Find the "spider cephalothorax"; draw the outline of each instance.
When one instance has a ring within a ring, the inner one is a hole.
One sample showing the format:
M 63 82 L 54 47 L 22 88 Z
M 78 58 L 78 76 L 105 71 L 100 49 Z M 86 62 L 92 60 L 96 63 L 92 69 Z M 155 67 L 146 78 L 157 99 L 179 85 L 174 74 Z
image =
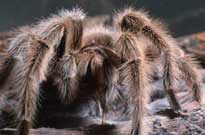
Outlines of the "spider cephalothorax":
M 112 28 L 106 28 L 99 24 L 92 28 L 83 28 L 83 19 L 85 16 L 81 10 L 74 9 L 73 11 L 64 10 L 60 13 L 31 26 L 20 28 L 16 34 L 15 38 L 12 39 L 8 49 L 0 52 L 0 88 L 2 92 L 10 90 L 17 99 L 16 111 L 18 112 L 19 127 L 18 132 L 19 135 L 28 135 L 30 127 L 34 118 L 42 83 L 48 78 L 52 80 L 60 95 L 63 102 L 69 103 L 81 96 L 93 97 L 100 105 L 104 114 L 108 110 L 106 106 L 111 105 L 108 101 L 113 100 L 117 97 L 117 92 L 116 87 L 121 85 L 125 86 L 130 97 L 130 101 L 134 104 L 132 122 L 132 135 L 143 135 L 148 133 L 145 131 L 146 103 L 150 96 L 149 89 L 151 76 L 159 63 L 163 68 L 163 83 L 171 106 L 176 112 L 181 113 L 181 108 L 174 93 L 175 86 L 175 82 L 181 79 L 186 81 L 193 90 L 193 96 L 199 102 L 201 101 L 200 86 L 200 77 L 198 72 L 198 68 L 191 56 L 185 54 L 176 44 L 174 40 L 161 26 L 158 22 L 151 18 L 145 12 L 128 9 L 117 14 L 114 18 L 114 23 Z M 156 59 L 161 61 L 156 64 Z

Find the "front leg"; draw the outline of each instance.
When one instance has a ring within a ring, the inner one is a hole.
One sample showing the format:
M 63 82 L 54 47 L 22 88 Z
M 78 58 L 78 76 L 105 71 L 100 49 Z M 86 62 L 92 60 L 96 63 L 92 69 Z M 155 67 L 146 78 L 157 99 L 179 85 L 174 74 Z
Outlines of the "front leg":
M 145 70 L 144 71 L 143 66 L 145 66 L 143 61 L 139 59 L 135 59 L 137 60 L 131 60 L 124 64 L 120 69 L 120 76 L 124 83 L 128 85 L 130 95 L 133 103 L 134 103 L 134 107 L 132 119 L 132 128 L 131 135 L 146 135 L 146 133 L 145 129 L 147 129 L 148 128 L 144 127 L 144 115 L 146 114 L 145 107 L 147 99 L 149 95 L 149 93 L 145 88 L 146 85 L 148 80 L 147 77 Z
M 16 71 L 16 78 L 14 84 L 16 91 L 17 96 L 18 98 L 18 102 L 17 106 L 19 110 L 19 114 L 18 115 L 20 122 L 19 126 L 18 127 L 18 135 L 29 135 L 29 129 L 31 128 L 32 124 L 32 120 L 34 119 L 35 113 L 37 106 L 38 98 L 40 93 L 39 90 L 40 84 L 44 79 L 45 81 L 45 76 L 47 72 L 48 62 L 49 64 L 49 59 L 52 55 L 52 51 L 45 42 L 35 38 L 31 37 L 30 36 L 28 49 L 24 55 L 25 57 L 23 62 L 16 63 L 21 67 Z
M 150 131 L 145 131 L 149 128 L 143 126 L 145 126 L 144 121 L 144 117 L 146 113 L 145 108 L 147 100 L 148 102 L 149 95 L 150 97 L 149 92 L 147 88 L 147 85 L 149 85 L 149 71 L 150 67 L 149 66 L 146 62 L 145 56 L 142 48 L 139 47 L 143 44 L 137 40 L 133 34 L 129 33 L 123 33 L 119 38 L 117 42 L 117 44 L 118 50 L 121 55 L 121 58 L 123 63 L 121 67 L 119 68 L 120 74 L 120 81 L 125 85 L 126 85 L 129 90 L 128 94 L 129 93 L 131 101 L 135 105 L 134 107 L 132 121 L 132 128 L 131 135 L 145 135 Z

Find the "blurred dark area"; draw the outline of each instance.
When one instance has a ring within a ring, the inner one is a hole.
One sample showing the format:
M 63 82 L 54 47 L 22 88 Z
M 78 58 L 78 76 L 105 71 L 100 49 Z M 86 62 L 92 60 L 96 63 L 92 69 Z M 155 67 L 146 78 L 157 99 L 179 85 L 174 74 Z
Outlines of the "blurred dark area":
M 170 30 L 174 36 L 180 36 L 198 32 L 205 30 L 205 0 L 94 0 L 35 0 L 1 0 L 0 5 L 0 31 L 6 31 L 16 27 L 16 26 L 20 26 L 31 23 L 43 17 L 47 16 L 52 13 L 56 13 L 59 9 L 66 8 L 70 9 L 73 7 L 81 7 L 87 12 L 89 16 L 93 16 L 103 14 L 107 14 L 112 15 L 116 10 L 124 8 L 130 6 L 137 8 L 143 8 L 149 11 L 153 16 L 161 19 L 168 24 Z

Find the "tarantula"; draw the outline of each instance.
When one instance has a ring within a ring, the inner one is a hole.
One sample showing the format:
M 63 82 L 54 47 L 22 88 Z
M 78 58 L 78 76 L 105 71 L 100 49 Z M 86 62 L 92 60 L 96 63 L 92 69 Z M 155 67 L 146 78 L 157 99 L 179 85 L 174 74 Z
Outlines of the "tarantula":
M 174 39 L 162 28 L 161 23 L 149 17 L 146 12 L 135 10 L 130 8 L 122 12 L 117 13 L 114 19 L 113 27 L 108 28 L 97 25 L 93 28 L 83 28 L 83 20 L 86 16 L 80 9 L 75 9 L 71 11 L 63 10 L 58 15 L 54 15 L 49 18 L 42 20 L 34 25 L 25 27 L 18 30 L 15 37 L 11 41 L 8 49 L 0 53 L 0 84 L 2 93 L 6 92 L 10 92 L 17 98 L 18 102 L 17 106 L 19 123 L 18 130 L 18 135 L 28 135 L 33 120 L 34 120 L 41 88 L 42 82 L 46 81 L 46 78 L 52 78 L 55 85 L 57 85 L 59 93 L 64 102 L 72 102 L 79 94 L 83 90 L 89 92 L 88 96 L 93 96 L 100 104 L 103 114 L 107 111 L 108 101 L 117 97 L 112 94 L 117 85 L 121 84 L 127 87 L 131 101 L 135 106 L 133 112 L 131 135 L 145 135 L 144 118 L 146 112 L 145 108 L 149 97 L 149 87 L 151 76 L 158 64 L 163 65 L 163 81 L 171 107 L 176 111 L 181 113 L 181 108 L 174 94 L 175 82 L 180 79 L 185 80 L 192 88 L 193 95 L 198 102 L 201 102 L 200 85 L 200 78 L 197 65 L 192 57 L 184 53 L 176 44 Z M 155 61 L 160 59 L 160 62 Z

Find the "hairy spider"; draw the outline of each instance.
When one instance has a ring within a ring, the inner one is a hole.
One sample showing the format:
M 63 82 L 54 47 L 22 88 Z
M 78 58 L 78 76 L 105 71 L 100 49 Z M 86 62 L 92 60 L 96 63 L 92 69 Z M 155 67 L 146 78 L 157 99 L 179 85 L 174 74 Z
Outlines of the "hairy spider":
M 53 79 L 54 84 L 58 86 L 58 91 L 64 102 L 70 102 L 78 96 L 83 96 L 80 93 L 84 90 L 88 97 L 93 97 L 100 104 L 104 118 L 104 112 L 108 111 L 107 107 L 110 100 L 114 100 L 117 96 L 115 91 L 118 84 L 122 84 L 126 86 L 132 102 L 135 106 L 133 110 L 132 127 L 132 135 L 145 135 L 144 118 L 146 110 L 147 99 L 150 97 L 149 90 L 150 77 L 159 63 L 163 66 L 163 81 L 171 107 L 176 111 L 181 113 L 181 108 L 174 94 L 175 82 L 180 79 L 184 80 L 193 88 L 193 95 L 198 102 L 201 102 L 200 85 L 200 78 L 197 65 L 190 55 L 185 54 L 176 44 L 173 38 L 161 27 L 161 23 L 149 17 L 145 12 L 128 9 L 117 14 L 114 18 L 114 26 L 110 28 L 106 28 L 102 26 L 97 25 L 93 28 L 83 28 L 83 20 L 85 15 L 81 10 L 75 9 L 72 11 L 63 10 L 58 15 L 54 15 L 37 23 L 37 24 L 19 29 L 10 43 L 8 50 L 0 52 L 0 86 L 2 93 L 6 91 L 12 92 L 18 101 L 16 108 L 18 111 L 18 118 L 19 122 L 18 131 L 18 135 L 27 135 L 34 119 L 40 93 L 40 89 L 42 82 L 49 78 Z M 156 62 L 157 58 L 161 62 Z

